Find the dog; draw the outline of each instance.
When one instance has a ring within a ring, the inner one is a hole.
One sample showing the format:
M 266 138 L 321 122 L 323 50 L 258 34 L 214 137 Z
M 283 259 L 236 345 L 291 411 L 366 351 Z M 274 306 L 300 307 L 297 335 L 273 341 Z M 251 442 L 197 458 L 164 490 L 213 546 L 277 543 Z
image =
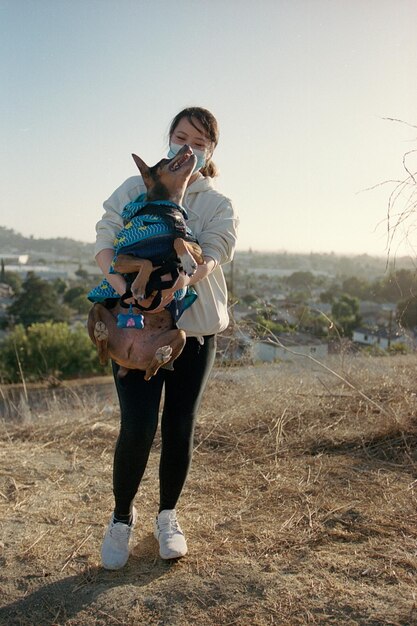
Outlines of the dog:
M 172 363 L 182 352 L 186 339 L 185 332 L 174 325 L 182 311 L 180 305 L 176 320 L 167 308 L 155 313 L 149 312 L 160 307 L 164 289 L 174 288 L 180 272 L 193 276 L 199 264 L 204 264 L 202 251 L 195 238 L 186 226 L 186 212 L 181 206 L 185 189 L 194 169 L 197 160 L 192 150 L 187 144 L 171 159 L 164 158 L 151 168 L 138 156 L 131 154 L 141 173 L 147 190 L 146 197 L 128 204 L 123 211 L 124 227 L 116 237 L 115 254 L 111 271 L 125 275 L 127 282 L 127 291 L 120 299 L 116 293 L 104 302 L 95 302 L 89 313 L 87 326 L 90 338 L 97 347 L 100 362 L 105 365 L 109 357 L 119 365 L 118 376 L 123 378 L 131 368 L 145 371 L 145 380 L 149 380 L 162 367 L 173 370 Z M 134 314 L 133 308 L 137 308 L 141 314 Z M 146 236 L 148 230 L 152 235 Z

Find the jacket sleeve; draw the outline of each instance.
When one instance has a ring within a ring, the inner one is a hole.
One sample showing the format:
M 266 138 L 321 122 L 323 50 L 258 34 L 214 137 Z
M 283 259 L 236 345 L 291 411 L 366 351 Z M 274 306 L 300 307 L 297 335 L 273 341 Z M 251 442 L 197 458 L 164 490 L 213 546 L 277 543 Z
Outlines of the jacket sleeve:
M 230 199 L 223 197 L 216 210 L 205 225 L 203 230 L 198 236 L 199 243 L 203 251 L 203 255 L 211 257 L 220 265 L 224 264 L 232 260 L 236 246 L 239 219 Z
M 101 250 L 114 247 L 114 240 L 116 236 L 123 227 L 123 222 L 121 214 L 126 204 L 137 197 L 145 188 L 143 183 L 140 177 L 131 177 L 115 190 L 111 196 L 103 203 L 104 213 L 101 219 L 97 222 L 96 227 L 95 255 L 97 255 Z

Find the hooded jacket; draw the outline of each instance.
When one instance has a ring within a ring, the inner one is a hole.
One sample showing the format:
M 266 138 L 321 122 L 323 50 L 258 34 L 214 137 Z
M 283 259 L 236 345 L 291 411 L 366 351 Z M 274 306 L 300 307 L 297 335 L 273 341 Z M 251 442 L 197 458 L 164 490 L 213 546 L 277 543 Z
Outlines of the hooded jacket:
M 206 278 L 193 285 L 199 297 L 190 308 L 185 311 L 177 323 L 178 327 L 184 330 L 188 336 L 201 336 L 214 334 L 225 330 L 229 321 L 227 306 L 227 287 L 221 266 L 232 260 L 236 244 L 238 218 L 230 200 L 215 189 L 211 178 L 200 176 L 186 189 L 183 204 L 188 214 L 187 226 L 192 230 L 200 245 L 204 255 L 216 260 L 216 267 Z M 147 190 L 140 176 L 135 176 L 126 180 L 103 204 L 105 212 L 102 218 L 96 225 L 96 234 L 95 255 L 104 249 L 113 249 L 114 239 L 123 226 L 122 214 L 123 208 Z

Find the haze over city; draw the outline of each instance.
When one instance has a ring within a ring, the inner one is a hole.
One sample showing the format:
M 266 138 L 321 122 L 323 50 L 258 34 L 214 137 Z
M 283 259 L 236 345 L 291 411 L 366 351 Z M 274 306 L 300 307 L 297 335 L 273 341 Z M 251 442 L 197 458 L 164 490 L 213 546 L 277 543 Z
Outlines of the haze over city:
M 0 154 L 1 210 L 0 225 L 37 238 L 64 237 L 93 242 L 95 224 L 102 214 L 102 203 L 123 180 L 137 172 L 130 155 L 136 151 L 151 165 L 167 154 L 167 131 L 172 117 L 186 105 L 208 107 L 218 118 L 221 136 L 214 158 L 221 172 L 216 186 L 235 202 L 241 221 L 238 250 L 280 250 L 385 255 L 387 204 L 394 184 L 379 184 L 406 178 L 402 155 L 416 148 L 417 56 L 417 4 L 411 0 L 242 0 L 204 2 L 152 0 L 2 0 L 0 7 L 0 72 L 2 88 L 0 96 Z M 399 231 L 393 246 L 398 253 L 413 253 L 412 233 L 408 242 Z M 406 164 L 413 169 L 411 154 Z

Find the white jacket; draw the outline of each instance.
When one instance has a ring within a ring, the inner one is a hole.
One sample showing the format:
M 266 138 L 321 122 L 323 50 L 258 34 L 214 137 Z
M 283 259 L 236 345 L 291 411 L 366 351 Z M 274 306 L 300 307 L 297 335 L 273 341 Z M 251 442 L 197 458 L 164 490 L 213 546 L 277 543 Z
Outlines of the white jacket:
M 194 285 L 199 297 L 183 314 L 177 323 L 178 327 L 186 331 L 188 336 L 198 336 L 214 334 L 222 331 L 227 327 L 229 319 L 227 307 L 227 288 L 221 265 L 231 261 L 235 249 L 238 219 L 230 200 L 215 190 L 212 179 L 201 176 L 186 189 L 183 204 L 189 217 L 187 224 L 195 235 L 203 251 L 203 255 L 210 257 L 217 262 L 215 269 L 203 280 Z M 97 235 L 95 249 L 95 255 L 104 249 L 113 248 L 115 237 L 123 226 L 121 213 L 126 204 L 135 199 L 146 190 L 142 178 L 137 176 L 128 179 L 103 203 L 105 213 L 96 226 Z

